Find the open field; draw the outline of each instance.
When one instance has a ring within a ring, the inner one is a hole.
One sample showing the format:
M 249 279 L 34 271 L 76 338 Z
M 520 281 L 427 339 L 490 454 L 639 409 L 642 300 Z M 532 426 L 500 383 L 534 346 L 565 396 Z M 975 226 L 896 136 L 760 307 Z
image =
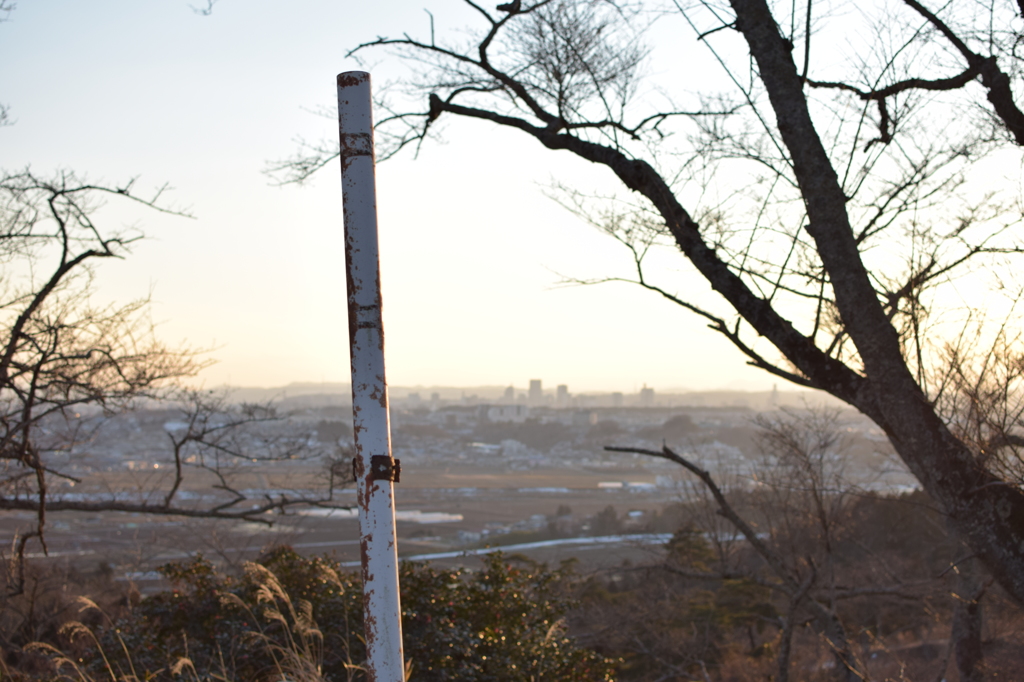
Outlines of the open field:
M 529 537 L 545 529 L 560 507 L 570 507 L 572 519 L 585 519 L 612 505 L 621 516 L 633 511 L 633 528 L 639 527 L 644 516 L 676 500 L 677 491 L 654 486 L 656 475 L 641 466 L 625 466 L 596 471 L 545 468 L 526 471 L 512 471 L 462 462 L 459 466 L 408 466 L 395 490 L 398 519 L 399 552 L 402 557 L 470 549 Z M 109 565 L 118 577 L 135 581 L 145 590 L 157 587 L 155 568 L 170 561 L 180 561 L 198 553 L 229 565 L 254 556 L 265 546 L 276 543 L 289 544 L 306 554 L 330 554 L 345 564 L 358 563 L 358 522 L 354 510 L 320 514 L 326 509 L 308 513 L 267 517 L 267 524 L 159 517 L 114 513 L 90 514 L 70 511 L 51 516 L 47 538 L 48 556 L 33 550 L 29 556 L 35 561 L 56 561 L 91 570 L 100 564 Z M 539 560 L 554 563 L 575 556 L 586 566 L 602 567 L 643 559 L 653 548 L 626 543 L 614 545 L 547 547 L 520 552 Z M 155 472 L 101 472 L 75 489 L 78 494 L 103 494 L 103 490 L 129 490 L 160 483 Z M 252 487 L 300 489 L 313 483 L 317 472 L 297 466 L 288 471 L 254 471 L 245 475 Z M 34 520 L 29 511 L 0 515 L 0 532 L 11 538 Z M 469 556 L 443 559 L 438 563 L 476 566 L 480 560 Z M 342 503 L 355 497 L 351 488 L 337 494 Z M 624 483 L 620 488 L 599 488 L 600 483 Z
M 633 542 L 534 545 L 537 541 L 642 533 L 671 533 L 679 524 L 658 516 L 687 492 L 680 467 L 667 461 L 602 451 L 606 444 L 633 444 L 656 448 L 666 442 L 711 471 L 723 485 L 755 486 L 747 470 L 757 459 L 755 412 L 746 407 L 707 407 L 538 410 L 524 422 L 497 422 L 489 418 L 487 406 L 451 405 L 432 410 L 396 410 L 393 415 L 394 454 L 403 461 L 402 481 L 395 487 L 400 558 L 445 554 L 437 563 L 477 566 L 479 558 L 450 554 L 493 546 L 530 546 L 511 550 L 551 564 L 576 556 L 584 570 L 652 560 L 657 546 Z M 49 512 L 45 551 L 34 541 L 27 548 L 32 562 L 62 562 L 90 572 L 99 566 L 147 591 L 161 586 L 155 568 L 199 553 L 230 568 L 272 544 L 289 544 L 305 554 L 330 554 L 346 565 L 358 562 L 358 522 L 354 510 L 297 509 L 286 515 L 269 513 L 245 522 L 118 513 Z M 90 418 L 91 439 L 79 449 L 62 455 L 79 482 L 57 481 L 48 494 L 50 499 L 158 501 L 173 486 L 167 434 L 181 429 L 180 416 L 172 410 L 142 410 L 108 419 Z M 250 506 L 271 496 L 314 497 L 324 490 L 324 460 L 263 461 L 238 459 L 225 474 Z M 865 489 L 895 490 L 913 481 L 894 461 L 877 429 L 855 414 L 843 420 L 848 479 Z M 337 461 L 347 462 L 344 449 L 351 432 L 338 408 L 320 405 L 299 408 L 280 421 L 280 430 L 335 449 Z M 191 467 L 177 498 L 185 505 L 208 509 L 232 500 L 209 470 Z M 31 529 L 35 518 L 29 511 L 0 514 L 0 532 L 12 539 Z M 356 502 L 351 487 L 334 491 L 338 505 Z M 604 510 L 604 527 L 591 526 Z

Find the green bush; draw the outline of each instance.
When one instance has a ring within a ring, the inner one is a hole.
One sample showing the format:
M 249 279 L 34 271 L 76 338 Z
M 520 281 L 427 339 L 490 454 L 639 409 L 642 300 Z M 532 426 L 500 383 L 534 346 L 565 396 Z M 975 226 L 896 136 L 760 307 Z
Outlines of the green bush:
M 93 645 L 88 638 L 78 640 L 83 667 L 96 679 L 134 675 L 144 680 L 171 680 L 184 670 L 190 679 L 278 680 L 287 672 L 289 679 L 363 680 L 362 599 L 358 575 L 343 572 L 334 561 L 319 557 L 307 558 L 284 546 L 265 554 L 240 577 L 224 576 L 203 558 L 162 568 L 176 588 L 144 600 L 131 614 L 101 629 Z M 574 644 L 566 635 L 564 616 L 572 604 L 561 596 L 570 577 L 566 571 L 551 571 L 529 563 L 512 564 L 499 554 L 489 555 L 480 571 L 444 570 L 423 564 L 404 563 L 400 569 L 405 650 L 413 681 L 520 681 L 587 682 L 613 679 L 613 662 Z
M 401 578 L 406 658 L 412 662 L 412 680 L 501 682 L 613 680 L 611 662 L 591 651 L 576 646 L 565 634 L 565 615 L 571 604 L 561 597 L 561 584 L 569 577 L 564 571 L 547 571 L 530 564 L 519 567 L 510 564 L 498 553 L 487 556 L 483 570 L 471 573 L 461 569 L 445 571 L 422 565 L 403 564 Z

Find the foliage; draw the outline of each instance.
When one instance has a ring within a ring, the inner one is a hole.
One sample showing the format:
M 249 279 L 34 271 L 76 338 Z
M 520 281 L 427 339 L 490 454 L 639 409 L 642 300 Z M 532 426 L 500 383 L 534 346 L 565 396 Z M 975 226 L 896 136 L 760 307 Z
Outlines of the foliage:
M 200 676 L 219 673 L 230 679 L 259 679 L 280 666 L 280 651 L 295 650 L 295 637 L 308 639 L 313 622 L 329 624 L 328 634 L 322 637 L 322 653 L 318 666 L 326 678 L 348 680 L 347 667 L 350 663 L 348 643 L 359 644 L 350 627 L 359 625 L 359 591 L 351 576 L 339 574 L 332 562 L 317 558 L 306 559 L 283 547 L 267 554 L 248 566 L 241 577 L 221 575 L 210 562 L 200 556 L 185 564 L 168 564 L 161 570 L 176 585 L 175 589 L 150 596 L 132 611 L 99 632 L 100 645 L 82 651 L 91 673 L 99 678 L 107 664 L 100 651 L 119 652 L 121 639 L 131 654 L 131 661 L 111 655 L 113 665 L 150 671 L 155 679 L 170 679 L 170 671 L 181 659 L 187 659 Z
M 614 507 L 609 505 L 594 516 L 591 521 L 590 530 L 590 535 L 600 536 L 613 535 L 622 532 L 622 523 Z
M 406 657 L 412 661 L 414 679 L 431 680 L 529 681 L 534 680 L 613 680 L 611 662 L 588 650 L 579 647 L 566 637 L 566 615 L 570 604 L 562 595 L 562 583 L 570 577 L 566 570 L 548 571 L 534 564 L 510 563 L 499 553 L 486 557 L 483 570 L 471 573 L 461 569 L 447 571 L 405 563 L 402 573 L 403 626 L 406 642 Z
M 580 577 L 564 567 L 553 572 L 516 559 L 490 557 L 478 571 L 408 564 L 401 567 L 406 653 L 414 680 L 600 680 L 613 678 L 625 682 L 710 679 L 749 682 L 774 678 L 791 600 L 749 545 L 716 527 L 697 500 L 668 507 L 657 521 L 682 520 L 658 563 L 619 566 Z M 28 614 L 23 604 L 36 593 L 48 598 L 19 632 L 3 631 L 3 680 L 53 679 L 53 660 L 64 658 L 63 679 L 128 681 L 133 669 L 142 679 L 169 680 L 176 668 L 185 680 L 257 680 L 279 671 L 292 680 L 360 680 L 362 656 L 359 580 L 330 561 L 281 548 L 267 553 L 238 576 L 226 576 L 202 558 L 163 569 L 177 588 L 141 600 L 128 598 L 104 570 L 92 575 L 49 575 L 37 583 L 33 570 L 26 593 L 0 611 L 0 623 L 12 623 Z M 828 579 L 820 549 L 822 538 L 814 524 L 794 525 L 785 542 L 793 550 L 787 561 L 813 560 L 819 578 L 807 595 L 834 604 L 871 679 L 906 679 L 937 679 L 960 591 L 956 577 L 964 552 L 927 496 L 916 492 L 897 496 L 853 495 L 835 518 L 832 548 L 834 579 Z M 985 595 L 985 667 L 1013 680 L 1024 646 L 1022 618 L 1002 592 L 992 586 Z M 833 669 L 830 650 L 810 612 L 801 608 L 792 637 L 792 680 L 818 680 L 811 671 Z M 762 525 L 771 511 L 768 491 L 757 489 L 729 493 L 733 505 Z M 25 644 L 33 637 L 61 647 L 65 654 Z M 75 581 L 94 599 L 74 605 Z M 63 622 L 64 632 L 78 635 L 70 645 L 57 636 Z M 85 628 L 65 624 L 75 617 Z
M 273 679 L 274 671 L 302 669 L 315 676 L 297 679 L 364 680 L 359 664 L 365 657 L 362 635 L 360 582 L 355 574 L 343 572 L 335 561 L 320 557 L 304 558 L 289 548 L 278 547 L 251 564 L 239 578 L 222 575 L 202 556 L 188 563 L 166 565 L 163 571 L 178 587 L 144 600 L 134 611 L 99 631 L 99 646 L 78 642 L 85 669 L 97 679 L 111 666 L 117 671 L 146 670 L 153 680 L 172 679 L 171 671 L 185 659 L 201 679 L 214 675 L 243 680 Z M 488 557 L 481 571 L 439 569 L 409 562 L 401 567 L 405 654 L 416 680 L 512 680 L 595 681 L 612 679 L 612 662 L 567 638 L 565 615 L 572 604 L 563 597 L 568 571 L 549 571 L 535 565 L 513 565 L 497 554 Z
M 560 442 L 571 439 L 571 431 L 569 427 L 558 422 L 546 422 L 536 419 L 528 419 L 525 423 L 503 422 L 485 422 L 478 425 L 474 432 L 474 438 L 486 442 L 496 443 L 505 440 L 516 440 L 532 448 L 543 451 L 547 451 Z
M 580 606 L 570 614 L 572 629 L 587 646 L 622 659 L 617 678 L 623 682 L 651 682 L 664 679 L 749 681 L 781 678 L 777 657 L 785 647 L 791 602 L 786 587 L 773 577 L 749 542 L 721 540 L 711 532 L 698 502 L 689 504 L 689 518 L 667 544 L 663 563 L 621 567 L 594 574 L 580 586 Z M 941 515 L 923 492 L 893 496 L 863 494 L 852 496 L 837 518 L 832 548 L 834 577 L 829 578 L 820 553 L 821 533 L 810 524 L 794 529 L 786 541 L 792 552 L 786 555 L 788 561 L 813 560 L 819 576 L 804 595 L 833 606 L 850 636 L 852 649 L 866 669 L 867 679 L 941 679 L 955 649 L 950 627 L 960 594 L 956 572 L 963 569 L 963 548 L 949 532 Z M 986 624 L 985 666 L 990 672 L 1018 670 L 1021 649 L 1014 649 L 1024 636 L 1021 615 L 1004 593 L 992 587 L 985 596 Z M 812 610 L 800 607 L 791 631 L 790 680 L 830 680 L 838 668 L 830 645 Z M 756 500 L 765 490 L 731 492 L 732 503 L 762 524 L 767 506 Z
M 715 558 L 714 552 L 700 530 L 696 529 L 691 523 L 676 529 L 666 547 L 667 553 L 666 562 L 671 565 L 702 572 L 708 571 Z

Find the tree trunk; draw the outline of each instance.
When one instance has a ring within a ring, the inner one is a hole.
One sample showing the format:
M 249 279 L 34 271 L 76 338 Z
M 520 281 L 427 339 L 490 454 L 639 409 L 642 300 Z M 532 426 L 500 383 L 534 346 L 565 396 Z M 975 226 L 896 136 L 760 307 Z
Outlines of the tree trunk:
M 844 327 L 858 350 L 868 383 L 851 395 L 846 385 L 830 385 L 811 376 L 816 385 L 858 408 L 883 428 L 898 453 L 928 493 L 944 507 L 958 533 L 980 557 L 997 581 L 1020 603 L 1024 605 L 1024 493 L 981 468 L 968 448 L 955 438 L 935 412 L 907 367 L 896 331 L 888 319 L 864 267 L 846 209 L 846 197 L 810 117 L 803 81 L 795 68 L 790 49 L 764 0 L 731 0 L 737 15 L 736 25 L 745 38 L 771 102 L 783 142 L 791 155 L 795 174 L 805 201 L 809 223 L 807 228 L 827 271 Z M 748 319 L 750 311 L 737 310 Z M 780 347 L 795 364 L 801 364 Z
M 955 660 L 960 682 L 982 682 L 984 678 L 982 637 L 983 617 L 982 599 L 986 588 L 979 579 L 977 567 L 973 559 L 960 563 L 957 589 L 951 635 L 953 642 Z

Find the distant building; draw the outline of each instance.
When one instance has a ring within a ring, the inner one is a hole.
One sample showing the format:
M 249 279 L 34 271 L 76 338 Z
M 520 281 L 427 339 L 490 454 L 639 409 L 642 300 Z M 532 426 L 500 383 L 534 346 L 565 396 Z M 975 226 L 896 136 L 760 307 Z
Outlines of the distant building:
M 529 386 L 528 401 L 530 405 L 539 405 L 543 404 L 543 400 L 542 381 L 539 379 L 530 379 Z
M 641 390 L 639 396 L 639 402 L 641 407 L 650 407 L 654 405 L 654 389 L 645 386 Z
M 570 398 L 567 385 L 558 385 L 556 389 L 556 406 L 562 408 L 569 406 Z
M 522 423 L 526 421 L 529 416 L 529 408 L 524 405 L 514 405 L 505 405 L 489 406 L 486 413 L 487 419 L 493 422 L 507 422 Z
M 613 407 L 622 407 L 624 400 L 623 394 L 620 392 L 615 392 L 611 394 L 611 401 Z
M 508 403 L 515 403 L 515 392 L 514 387 L 510 385 L 510 386 L 505 389 L 503 397 L 503 402 Z
M 445 428 L 452 429 L 457 429 L 476 426 L 480 417 L 479 413 L 480 411 L 480 406 L 456 405 L 447 405 L 433 412 L 431 416 L 431 421 Z

